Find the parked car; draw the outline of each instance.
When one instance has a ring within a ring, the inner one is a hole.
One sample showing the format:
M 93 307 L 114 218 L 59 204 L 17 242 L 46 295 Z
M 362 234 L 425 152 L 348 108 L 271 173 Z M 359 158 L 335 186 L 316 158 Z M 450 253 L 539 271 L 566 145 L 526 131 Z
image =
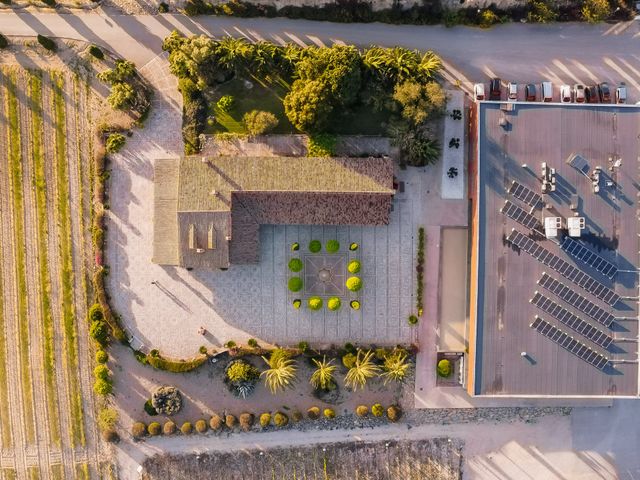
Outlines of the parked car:
M 527 84 L 525 88 L 525 97 L 526 101 L 536 101 L 536 88 L 534 84 Z
M 597 85 L 598 95 L 599 99 L 601 103 L 610 103 L 611 101 L 611 96 L 609 86 L 607 82 L 603 82 Z
M 561 103 L 571 103 L 572 100 L 571 89 L 569 85 L 563 84 L 565 85 L 561 85 L 560 90 L 560 99 Z
M 585 89 L 585 99 L 587 103 L 597 103 L 598 101 L 596 87 L 594 86 L 586 86 Z
M 490 100 L 500 100 L 501 98 L 501 82 L 500 78 L 495 77 L 497 78 L 492 78 L 490 82 Z
M 627 95 L 626 84 L 622 81 L 616 89 L 615 94 L 615 102 L 619 104 L 623 104 L 626 103 L 627 97 Z
M 509 82 L 508 87 L 508 99 L 512 101 L 513 101 L 517 100 L 518 96 L 518 88 L 517 83 L 513 82 Z
M 480 83 L 478 83 L 474 85 L 474 94 L 475 100 L 480 101 L 485 99 L 485 91 L 484 84 Z
M 576 103 L 584 103 L 585 101 L 585 86 L 581 84 L 575 84 L 574 87 L 574 99 Z
M 553 100 L 553 87 L 551 82 L 546 81 L 541 83 L 541 90 L 542 98 L 543 102 L 552 102 Z

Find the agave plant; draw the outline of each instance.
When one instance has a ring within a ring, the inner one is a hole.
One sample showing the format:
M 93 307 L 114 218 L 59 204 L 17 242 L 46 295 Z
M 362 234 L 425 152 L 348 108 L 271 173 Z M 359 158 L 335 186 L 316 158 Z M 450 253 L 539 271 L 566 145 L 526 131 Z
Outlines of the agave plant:
M 366 351 L 358 350 L 353 367 L 350 368 L 345 377 L 345 385 L 355 391 L 359 388 L 363 389 L 369 379 L 377 376 L 380 372 L 380 368 L 373 362 L 374 352 L 370 350 Z
M 271 354 L 269 359 L 262 357 L 269 368 L 260 374 L 265 377 L 265 384 L 272 394 L 278 393 L 278 391 L 282 391 L 289 387 L 292 387 L 295 381 L 297 368 L 296 361 L 290 358 L 289 353 L 282 349 L 275 349 Z
M 401 349 L 397 349 L 385 357 L 383 365 L 383 372 L 380 376 L 384 378 L 384 382 L 385 386 L 389 381 L 403 382 L 407 377 L 411 369 L 411 365 L 407 360 L 407 352 Z
M 333 363 L 333 359 L 327 362 L 324 356 L 321 362 L 313 358 L 313 361 L 317 368 L 313 373 L 310 379 L 310 382 L 316 391 L 320 389 L 325 390 L 329 389 L 334 383 L 334 372 L 337 367 Z

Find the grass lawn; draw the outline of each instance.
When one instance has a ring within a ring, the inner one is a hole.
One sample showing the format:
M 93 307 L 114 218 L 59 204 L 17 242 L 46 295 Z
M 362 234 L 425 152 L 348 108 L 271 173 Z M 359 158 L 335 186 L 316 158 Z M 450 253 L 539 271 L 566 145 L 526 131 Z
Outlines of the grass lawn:
M 336 134 L 347 135 L 374 135 L 385 136 L 387 124 L 391 115 L 391 111 L 385 110 L 378 112 L 373 110 L 369 105 L 359 104 L 346 112 L 334 111 L 327 132 Z

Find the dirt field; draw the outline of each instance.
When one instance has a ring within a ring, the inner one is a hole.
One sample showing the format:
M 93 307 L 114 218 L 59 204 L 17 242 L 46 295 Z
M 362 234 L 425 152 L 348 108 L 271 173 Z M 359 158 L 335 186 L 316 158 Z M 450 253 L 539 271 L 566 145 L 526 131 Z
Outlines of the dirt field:
M 321 444 L 306 447 L 263 450 L 247 450 L 239 452 L 176 456 L 154 456 L 144 463 L 146 474 L 142 477 L 148 480 L 170 478 L 174 480 L 201 479 L 230 479 L 256 480 L 260 479 L 289 480 L 299 479 L 346 480 L 396 480 L 402 478 L 406 480 L 452 480 L 461 478 L 462 445 L 459 441 L 441 438 L 409 442 L 345 443 Z

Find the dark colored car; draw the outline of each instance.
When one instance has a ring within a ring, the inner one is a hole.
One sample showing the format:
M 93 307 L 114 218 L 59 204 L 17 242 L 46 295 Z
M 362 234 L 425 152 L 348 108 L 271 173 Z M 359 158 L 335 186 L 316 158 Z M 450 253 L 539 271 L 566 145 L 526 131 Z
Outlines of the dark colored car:
M 501 98 L 501 82 L 500 78 L 493 78 L 490 82 L 490 100 L 500 100 Z
M 611 95 L 609 86 L 607 82 L 603 82 L 599 84 L 598 83 L 597 89 L 600 102 L 605 103 L 610 103 L 611 101 Z
M 586 103 L 597 103 L 598 101 L 597 93 L 596 88 L 595 86 L 586 86 L 585 89 L 585 95 Z
M 526 101 L 536 101 L 536 89 L 535 84 L 527 84 L 525 88 L 525 97 Z

